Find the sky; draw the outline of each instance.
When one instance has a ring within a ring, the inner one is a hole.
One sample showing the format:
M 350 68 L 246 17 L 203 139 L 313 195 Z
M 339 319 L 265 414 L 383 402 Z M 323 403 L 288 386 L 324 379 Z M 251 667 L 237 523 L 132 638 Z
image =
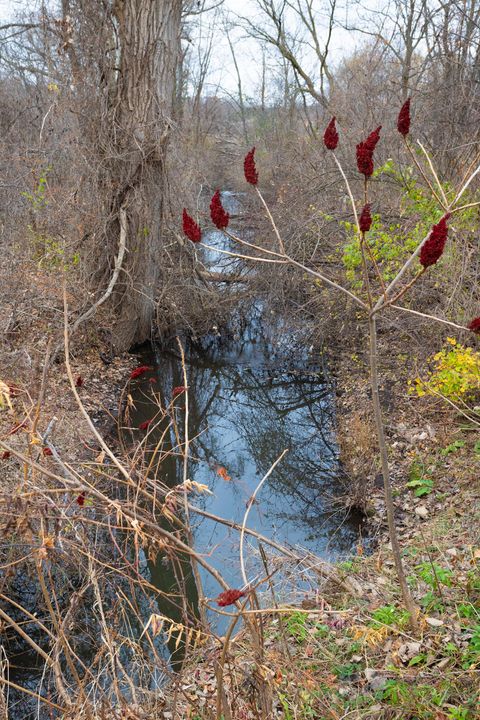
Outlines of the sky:
M 258 43 L 246 36 L 238 16 L 246 16 L 253 22 L 263 22 L 255 0 L 224 0 L 223 10 L 227 12 L 232 23 L 236 26 L 232 31 L 232 38 L 241 75 L 243 88 L 246 97 L 258 96 L 260 81 L 261 55 Z M 237 90 L 237 78 L 229 46 L 221 26 L 216 30 L 214 48 L 205 90 L 206 94 L 214 94 L 218 92 L 236 94 Z M 337 0 L 336 15 L 339 22 L 332 35 L 330 58 L 335 65 L 346 55 L 353 52 L 356 45 L 363 39 L 357 34 L 340 27 L 355 18 L 356 8 L 355 0 L 351 0 L 342 7 L 341 0 Z M 38 4 L 38 0 L 0 0 L 0 22 L 9 22 L 17 8 L 34 9 Z M 213 13 L 209 12 L 198 17 L 192 36 L 192 50 L 194 58 L 198 53 L 201 43 L 200 38 L 208 36 Z M 272 77 L 278 70 L 280 61 L 277 55 L 271 54 L 266 62 Z M 309 71 L 314 71 L 315 61 L 312 53 L 310 61 L 306 60 Z M 328 0 L 319 0 L 313 5 L 319 9 L 328 4 Z M 367 0 L 368 5 L 373 9 L 381 0 Z M 216 0 L 212 0 L 213 6 Z
M 254 0 L 224 0 L 223 8 L 227 11 L 232 21 L 237 23 L 237 27 L 232 33 L 237 60 L 240 69 L 244 91 L 247 96 L 257 94 L 260 81 L 261 56 L 258 43 L 247 37 L 245 32 L 241 27 L 240 15 L 246 17 L 253 22 L 262 24 L 263 18 Z M 236 92 L 237 78 L 228 43 L 223 32 L 219 29 L 216 37 L 215 52 L 212 58 L 211 68 L 206 89 L 207 92 L 215 92 L 218 85 L 232 93 Z M 357 7 L 354 2 L 343 5 L 337 0 L 336 13 L 338 24 L 334 29 L 330 47 L 331 62 L 337 64 L 346 54 L 351 54 L 363 39 L 359 34 L 346 30 L 342 27 L 355 17 Z M 212 13 L 203 15 L 199 21 L 202 27 L 202 31 L 206 36 Z M 271 55 L 267 65 L 274 71 L 279 65 L 278 55 Z M 319 0 L 313 5 L 320 10 L 324 5 L 328 4 L 328 0 Z M 312 52 L 310 62 L 306 61 L 309 71 L 315 67 L 315 59 Z M 373 7 L 378 4 L 378 0 L 369 0 L 369 4 Z
M 0 17 L 4 23 L 6 19 L 8 20 L 11 16 L 16 7 L 22 7 L 24 4 L 23 0 L 17 1 L 19 0 L 0 0 Z

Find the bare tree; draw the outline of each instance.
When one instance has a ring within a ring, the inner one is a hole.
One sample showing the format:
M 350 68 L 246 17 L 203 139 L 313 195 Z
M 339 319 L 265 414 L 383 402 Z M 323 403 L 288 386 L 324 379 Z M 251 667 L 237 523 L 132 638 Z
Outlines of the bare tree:
M 346 22 L 345 27 L 350 31 L 374 38 L 377 43 L 382 46 L 386 57 L 390 56 L 394 60 L 396 67 L 400 69 L 400 86 L 402 99 L 406 100 L 408 96 L 418 85 L 422 79 L 426 64 L 426 55 L 421 51 L 425 49 L 427 30 L 427 0 L 389 0 L 384 6 L 376 7 L 374 11 L 367 10 L 364 14 L 358 9 L 358 5 L 353 6 L 358 10 L 355 22 Z
M 432 146 L 444 148 L 441 168 L 449 172 L 456 160 L 452 152 L 456 147 L 464 145 L 467 138 L 464 162 L 469 162 L 468 156 L 479 137 L 478 124 L 480 117 L 480 94 L 479 90 L 480 68 L 480 2 L 476 0 L 452 0 L 448 2 L 435 2 L 427 7 L 427 44 L 429 61 L 427 78 L 428 86 L 426 94 L 431 122 L 429 137 Z
M 246 114 L 244 97 L 241 74 L 233 42 L 230 33 L 229 23 L 225 20 L 224 27 L 225 33 L 231 54 L 235 70 L 237 81 L 238 104 L 240 111 L 244 141 L 247 145 L 249 143 L 246 119 Z
M 34 88 L 35 78 L 60 84 L 64 98 L 68 95 L 81 142 L 96 180 L 96 190 L 102 210 L 95 230 L 96 246 L 92 253 L 90 275 L 96 305 L 109 299 L 115 318 L 111 341 L 117 350 L 123 350 L 150 337 L 155 310 L 155 301 L 161 273 L 160 262 L 165 201 L 167 194 L 166 157 L 174 107 L 177 65 L 179 56 L 182 0 L 117 0 L 99 5 L 91 0 L 61 0 L 60 14 L 51 14 L 44 7 L 34 21 L 17 26 L 21 36 L 16 35 L 4 43 L 9 69 L 23 74 Z M 125 243 L 122 266 L 118 267 L 121 236 Z M 125 233 L 121 227 L 121 212 L 125 212 Z M 116 282 L 110 283 L 114 262 Z M 12 28 L 4 28 L 5 33 L 11 33 Z
M 166 192 L 165 157 L 170 130 L 175 88 L 175 76 L 180 44 L 181 1 L 122 0 L 113 5 L 104 20 L 110 25 L 114 50 L 107 65 L 108 80 L 101 90 L 105 109 L 101 131 L 107 142 L 106 148 L 114 153 L 113 161 L 106 164 L 111 187 L 106 200 L 110 221 L 106 228 L 107 235 L 119 236 L 119 211 L 124 207 L 127 213 L 127 243 L 128 261 L 121 284 L 117 291 L 117 320 L 114 332 L 114 342 L 117 349 L 125 349 L 150 337 L 160 270 L 158 260 L 163 228 L 164 198 Z
M 335 16 L 336 0 L 329 0 L 321 14 L 316 9 L 317 3 L 313 0 L 256 0 L 262 20 L 254 22 L 246 16 L 243 20 L 251 36 L 273 47 L 293 69 L 300 92 L 312 98 L 324 107 L 328 106 L 330 94 L 334 84 L 334 78 L 329 66 L 329 54 Z M 312 58 L 315 65 L 313 72 L 308 67 Z M 323 20 L 325 28 L 322 38 L 320 24 Z

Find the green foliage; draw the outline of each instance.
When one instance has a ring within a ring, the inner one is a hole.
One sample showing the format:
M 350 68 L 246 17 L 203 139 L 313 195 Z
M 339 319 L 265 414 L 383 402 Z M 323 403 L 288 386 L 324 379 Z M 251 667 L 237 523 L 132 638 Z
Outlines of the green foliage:
M 387 225 L 382 222 L 380 215 L 372 214 L 372 227 L 367 235 L 367 243 L 372 255 L 379 267 L 386 282 L 392 279 L 408 257 L 416 248 L 423 239 L 433 223 L 437 222 L 440 217 L 439 211 L 432 197 L 416 181 L 413 168 L 407 167 L 401 172 L 397 169 L 393 160 L 389 160 L 374 172 L 375 178 L 386 174 L 402 187 L 400 206 L 400 215 L 406 220 L 410 220 L 407 233 L 404 221 Z M 362 288 L 360 240 L 354 223 L 342 223 L 347 235 L 347 241 L 344 247 L 343 260 L 347 278 L 355 288 Z
M 453 707 L 455 708 L 450 708 L 449 712 L 447 716 L 448 720 L 468 720 L 472 717 L 468 708 L 462 707 Z
M 476 624 L 471 631 L 471 637 L 469 641 L 467 650 L 464 653 L 462 659 L 462 667 L 467 670 L 473 666 L 478 666 L 480 663 L 480 624 Z
M 314 637 L 317 639 L 327 637 L 330 633 L 330 629 L 328 626 L 321 623 L 317 623 L 315 627 Z
M 278 698 L 283 709 L 284 715 L 285 720 L 293 720 L 294 716 L 293 712 L 290 708 L 290 704 L 288 695 L 278 692 Z
M 420 603 L 425 612 L 444 612 L 445 608 L 443 603 L 441 599 L 433 591 L 429 591 L 421 598 Z
M 31 193 L 27 192 L 23 192 L 20 194 L 28 200 L 33 210 L 37 212 L 47 207 L 48 201 L 46 197 L 47 185 L 47 179 L 48 173 L 52 170 L 51 166 L 48 166 L 42 170 L 38 181 Z
M 374 178 L 386 177 L 401 189 L 398 212 L 401 219 L 397 222 L 386 224 L 377 213 L 372 215 L 372 225 L 366 239 L 370 252 L 378 266 L 385 281 L 391 280 L 406 260 L 422 241 L 434 223 L 438 222 L 441 216 L 441 211 L 431 193 L 416 177 L 416 170 L 410 166 L 399 168 L 392 159 L 388 159 L 383 165 L 375 170 Z M 343 253 L 343 262 L 348 280 L 354 288 L 361 289 L 363 285 L 360 242 L 356 227 L 353 223 L 346 222 L 342 223 L 346 233 L 346 240 Z M 478 219 L 474 207 L 465 210 L 455 218 L 455 229 L 470 233 L 477 233 Z M 447 196 L 453 197 L 455 190 L 446 182 L 443 187 Z M 465 196 L 465 204 L 477 198 Z
M 362 562 L 362 556 L 356 556 L 348 560 L 342 561 L 337 564 L 338 568 L 348 573 L 352 573 L 354 574 L 359 572 Z
M 459 449 L 465 447 L 466 443 L 465 441 L 461 440 L 456 440 L 440 451 L 441 456 L 446 456 L 452 453 L 454 453 Z
M 28 228 L 34 253 L 34 259 L 38 262 L 38 266 L 50 270 L 60 269 L 67 271 L 74 269 L 79 265 L 80 259 L 79 253 L 75 253 L 70 256 L 66 255 L 64 243 L 55 239 L 47 234 L 35 231 L 31 224 Z
M 422 664 L 426 662 L 429 656 L 425 653 L 420 653 L 416 655 L 409 661 L 408 666 L 411 667 Z
M 295 612 L 287 616 L 285 623 L 286 631 L 299 643 L 303 642 L 308 638 L 307 617 L 304 613 Z
M 374 213 L 372 217 L 372 225 L 367 238 L 368 246 L 375 261 L 381 268 L 383 278 L 387 281 L 392 279 L 409 255 L 413 252 L 424 235 L 416 234 L 406 237 L 400 224 L 392 225 L 385 227 L 381 221 L 380 216 Z M 346 276 L 352 286 L 358 289 L 362 287 L 360 239 L 353 223 L 346 222 L 342 224 L 347 232 L 347 242 L 344 247 L 343 262 L 346 272 Z
M 477 610 L 472 603 L 462 603 L 457 606 L 457 612 L 460 618 L 464 618 L 471 619 L 478 617 L 480 620 L 480 610 Z
M 411 690 L 409 684 L 403 681 L 391 680 L 387 680 L 386 684 L 381 694 L 381 698 L 392 705 L 406 705 L 411 697 Z
M 21 195 L 27 200 L 34 215 L 33 222 L 27 226 L 30 244 L 33 249 L 34 258 L 38 263 L 39 267 L 49 270 L 61 269 L 67 271 L 74 269 L 80 263 L 80 255 L 76 253 L 67 256 L 65 249 L 64 242 L 53 237 L 41 227 L 43 223 L 38 216 L 46 209 L 49 203 L 47 196 L 48 185 L 46 180 L 52 168 L 50 164 L 41 170 L 39 179 L 31 192 L 22 192 Z
M 431 358 L 433 369 L 427 375 L 426 379 L 416 378 L 414 382 L 414 390 L 420 398 L 425 395 L 442 396 L 455 401 L 471 399 L 480 392 L 480 352 L 475 351 L 470 347 L 464 347 L 453 338 L 447 338 L 448 346 L 437 353 Z M 459 445 L 453 449 L 458 449 Z
M 373 626 L 383 625 L 405 627 L 409 621 L 409 612 L 403 609 L 395 607 L 394 605 L 385 605 L 375 610 L 372 614 L 372 621 L 370 624 Z
M 387 681 L 385 687 L 378 695 L 380 699 L 395 707 L 400 707 L 405 714 L 401 716 L 417 720 L 424 719 L 432 720 L 437 716 L 436 709 L 443 706 L 448 700 L 448 697 L 451 691 L 451 686 L 447 681 L 437 686 L 425 684 L 413 684 L 400 680 L 392 680 Z
M 409 473 L 409 480 L 406 484 L 406 487 L 413 490 L 415 497 L 421 497 L 430 494 L 433 489 L 433 479 L 429 475 L 430 471 L 426 471 L 423 463 L 417 459 L 412 462 Z
M 480 574 L 476 569 L 467 571 L 467 583 L 466 588 L 469 595 L 480 595 Z
M 451 570 L 444 568 L 437 564 L 426 561 L 416 566 L 417 576 L 425 583 L 435 590 L 438 590 L 440 585 L 443 585 L 447 587 L 451 587 L 453 574 Z
M 324 694 L 324 691 L 310 691 L 303 689 L 299 691 L 299 697 L 292 698 L 289 694 L 278 692 L 278 698 L 282 707 L 284 720 L 296 720 L 296 718 L 302 718 L 302 720 L 320 720 L 317 708 L 318 700 L 319 696 Z
M 342 665 L 334 666 L 333 671 L 336 676 L 341 680 L 349 679 L 358 672 L 361 668 L 360 664 L 356 663 L 349 663 Z
M 459 648 L 452 642 L 450 641 L 445 644 L 444 649 L 444 654 L 449 657 L 455 658 L 457 656 L 459 652 Z

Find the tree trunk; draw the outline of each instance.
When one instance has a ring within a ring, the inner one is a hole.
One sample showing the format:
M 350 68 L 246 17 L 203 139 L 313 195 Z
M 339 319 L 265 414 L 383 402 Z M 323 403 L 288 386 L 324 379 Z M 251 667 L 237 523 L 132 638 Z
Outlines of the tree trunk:
M 116 321 L 113 330 L 112 340 L 116 351 L 122 351 L 149 338 L 155 313 L 155 296 L 160 274 L 159 262 L 165 201 L 168 188 L 165 170 L 165 157 L 174 104 L 176 72 L 180 51 L 181 0 L 116 0 L 112 12 L 116 35 L 117 55 L 106 93 L 105 134 L 109 136 L 108 144 L 112 159 L 107 163 L 106 204 L 110 221 L 106 231 L 114 243 L 118 237 L 120 208 L 125 208 L 127 216 L 127 258 L 114 295 Z

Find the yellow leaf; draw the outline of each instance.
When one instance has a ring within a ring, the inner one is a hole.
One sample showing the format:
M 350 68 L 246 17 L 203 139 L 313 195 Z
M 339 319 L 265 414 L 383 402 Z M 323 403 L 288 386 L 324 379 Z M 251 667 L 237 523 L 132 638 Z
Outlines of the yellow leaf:
M 227 482 L 231 480 L 231 476 L 229 476 L 225 467 L 221 466 L 217 467 L 217 473 L 223 480 L 227 481 Z
M 8 385 L 4 383 L 4 382 L 0 380 L 0 410 L 7 406 L 12 413 L 13 411 L 13 407 L 11 401 L 11 391 Z

